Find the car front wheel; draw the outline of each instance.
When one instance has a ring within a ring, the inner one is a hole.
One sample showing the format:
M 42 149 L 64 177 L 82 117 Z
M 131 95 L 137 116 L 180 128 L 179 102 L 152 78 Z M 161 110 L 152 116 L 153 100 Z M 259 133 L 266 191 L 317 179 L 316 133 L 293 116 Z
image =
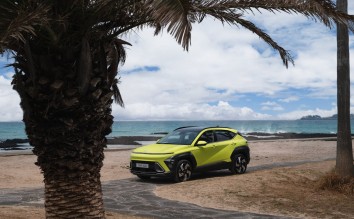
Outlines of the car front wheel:
M 192 174 L 192 167 L 191 163 L 187 160 L 181 160 L 177 163 L 176 168 L 174 174 L 174 181 L 177 182 L 181 182 L 189 180 Z
M 237 154 L 233 157 L 231 165 L 230 170 L 232 173 L 241 174 L 245 173 L 247 168 L 247 162 L 246 157 L 242 154 Z

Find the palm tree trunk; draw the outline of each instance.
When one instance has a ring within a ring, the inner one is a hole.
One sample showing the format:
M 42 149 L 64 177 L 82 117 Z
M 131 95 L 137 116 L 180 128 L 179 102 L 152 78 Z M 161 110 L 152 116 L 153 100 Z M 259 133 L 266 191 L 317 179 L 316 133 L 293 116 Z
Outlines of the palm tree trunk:
M 44 177 L 45 189 L 45 209 L 47 218 L 104 218 L 104 211 L 100 178 L 100 173 L 104 157 L 103 151 L 107 141 L 105 137 L 110 133 L 113 120 L 111 112 L 112 97 L 113 93 L 106 79 L 106 75 L 100 71 L 100 61 L 92 62 L 92 74 L 89 78 L 83 95 L 80 91 L 77 79 L 77 71 L 73 68 L 76 56 L 72 55 L 66 57 L 62 54 L 46 55 L 36 54 L 32 51 L 31 56 L 37 64 L 31 71 L 29 58 L 16 57 L 17 64 L 22 68 L 15 68 L 16 72 L 13 82 L 15 90 L 21 95 L 21 106 L 24 112 L 23 120 L 30 143 L 34 147 L 33 151 L 37 158 L 36 164 L 41 168 Z M 32 73 L 23 74 L 20 69 L 25 69 Z M 75 52 L 80 55 L 80 50 Z
M 75 179 L 66 179 L 68 178 L 50 180 L 46 179 L 45 188 L 45 202 L 46 218 L 104 218 L 104 211 L 102 197 L 101 185 L 99 182 L 99 178 L 94 179 L 92 177 L 89 179 L 83 179 L 79 180 Z
M 337 93 L 338 122 L 337 146 L 336 167 L 335 169 L 336 173 L 342 176 L 354 176 L 353 156 L 352 141 L 351 137 L 350 110 L 350 74 L 349 51 L 349 38 L 348 29 L 345 25 L 337 24 Z M 337 0 L 337 8 L 342 11 L 347 12 L 348 5 L 346 0 Z

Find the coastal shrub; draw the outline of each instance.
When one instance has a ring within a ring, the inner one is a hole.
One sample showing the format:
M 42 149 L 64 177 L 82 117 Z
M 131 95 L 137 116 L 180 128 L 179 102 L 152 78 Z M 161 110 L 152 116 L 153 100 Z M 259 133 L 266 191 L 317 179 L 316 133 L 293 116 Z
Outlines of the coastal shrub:
M 337 174 L 336 174 L 334 170 L 332 170 L 332 171 L 319 178 L 317 184 L 317 188 L 321 190 L 327 190 L 336 192 L 341 193 L 347 195 L 354 196 L 354 177 L 342 177 Z

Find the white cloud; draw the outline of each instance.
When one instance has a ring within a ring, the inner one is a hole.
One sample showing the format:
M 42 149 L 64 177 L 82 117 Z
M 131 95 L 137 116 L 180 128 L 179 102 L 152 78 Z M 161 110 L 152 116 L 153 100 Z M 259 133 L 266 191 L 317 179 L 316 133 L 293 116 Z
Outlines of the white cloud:
M 285 109 L 282 106 L 275 102 L 272 102 L 269 101 L 265 102 L 261 104 L 262 106 L 261 110 L 262 108 L 262 110 L 266 110 L 270 111 L 268 110 L 277 111 L 282 111 Z
M 333 115 L 337 113 L 337 108 L 335 107 L 333 108 L 328 110 L 324 109 L 318 109 L 320 108 L 305 110 L 298 110 L 281 114 L 277 115 L 278 119 L 291 120 L 298 119 L 304 116 L 311 115 L 318 115 L 322 117 L 328 117 Z
M 263 45 L 265 51 L 258 51 L 257 46 L 263 44 L 255 35 L 242 29 L 221 26 L 217 23 L 208 20 L 204 25 L 194 27 L 192 46 L 189 53 L 183 52 L 170 36 L 166 36 L 154 38 L 151 31 L 145 31 L 140 38 L 131 41 L 136 42 L 128 53 L 128 59 L 124 69 L 129 69 L 137 65 L 157 65 L 161 67 L 161 72 L 149 78 L 151 83 L 158 83 L 163 79 L 166 85 L 173 86 L 177 85 L 177 89 L 183 89 L 184 85 L 192 87 L 198 87 L 203 86 L 218 89 L 223 89 L 237 93 L 262 93 L 271 95 L 290 88 L 307 89 L 321 92 L 330 88 L 335 88 L 336 74 L 336 39 L 329 31 L 318 24 L 311 24 L 303 27 L 303 31 L 307 32 L 308 39 L 299 33 L 290 35 L 292 43 L 302 50 L 292 51 L 296 54 L 295 67 L 290 66 L 288 70 L 283 66 L 278 54 L 274 54 L 267 45 Z M 335 95 L 335 89 L 331 89 L 330 95 Z M 287 48 L 286 42 L 282 45 Z
M 195 26 L 193 34 L 193 42 L 189 53 L 185 52 L 168 36 L 153 37 L 152 31 L 145 31 L 140 33 L 140 37 L 132 36 L 130 41 L 135 43 L 128 51 L 127 63 L 122 69 L 128 70 L 139 66 L 152 65 L 160 66 L 161 71 L 153 73 L 134 75 L 122 75 L 122 90 L 129 98 L 137 99 L 140 95 L 129 95 L 138 93 L 137 87 L 145 93 L 140 98 L 146 100 L 146 96 L 152 96 L 164 102 L 174 101 L 188 98 L 184 101 L 213 101 L 220 100 L 221 95 L 206 89 L 226 90 L 228 94 L 259 93 L 271 95 L 290 88 L 307 89 L 316 91 L 327 90 L 335 86 L 335 39 L 325 34 L 314 35 L 310 45 L 304 50 L 299 52 L 296 60 L 296 66 L 286 70 L 277 54 L 269 55 L 269 48 L 261 53 L 253 46 L 262 43 L 257 37 L 245 30 L 228 27 L 222 27 L 208 20 L 205 25 Z M 292 39 L 300 45 L 306 44 L 304 39 L 300 37 Z M 230 95 L 221 97 L 230 99 Z M 189 99 L 195 94 L 194 100 Z M 336 95 L 332 91 L 331 95 Z
M 137 103 L 129 105 L 124 109 L 120 108 L 117 106 L 113 106 L 113 114 L 116 115 L 116 119 L 133 120 L 165 120 L 169 119 L 176 120 L 223 120 L 264 119 L 268 119 L 272 116 L 266 114 L 256 113 L 251 109 L 247 107 L 233 107 L 227 102 L 220 101 L 217 105 L 203 104 L 184 104 L 182 105 L 178 104 L 154 105 L 148 102 L 142 103 Z
M 17 93 L 13 90 L 12 89 L 11 84 L 11 80 L 8 79 L 3 76 L 0 75 L 0 121 L 18 121 L 22 120 L 22 114 L 23 116 L 22 110 L 19 105 L 20 101 L 20 99 Z
M 278 104 L 274 102 L 268 101 L 263 103 L 260 105 L 267 106 L 277 106 Z
M 288 103 L 298 101 L 299 99 L 299 97 L 295 96 L 291 96 L 283 99 L 279 99 L 280 102 Z
M 289 70 L 283 66 L 279 55 L 252 33 L 242 28 L 226 26 L 207 18 L 203 24 L 193 26 L 192 43 L 189 52 L 185 52 L 169 34 L 165 33 L 161 36 L 154 36 L 152 30 L 148 29 L 131 33 L 125 37 L 133 46 L 127 46 L 127 61 L 121 69 L 122 73 L 145 66 L 158 66 L 160 71 L 150 72 L 143 68 L 139 73 L 122 74 L 120 89 L 126 104 L 125 110 L 113 105 L 113 111 L 116 119 L 247 119 L 273 119 L 298 118 L 304 115 L 318 112 L 323 114 L 332 113 L 333 110 L 321 110 L 332 106 L 322 106 L 318 109 L 286 112 L 279 103 L 288 103 L 297 101 L 299 106 L 303 104 L 303 99 L 310 98 L 318 98 L 331 99 L 330 105 L 336 95 L 336 37 L 331 31 L 318 23 L 310 22 L 303 16 L 262 12 L 262 14 L 247 15 L 286 49 L 290 49 L 295 58 L 295 66 L 289 66 Z M 15 91 L 11 90 L 10 81 L 11 73 L 2 75 L 0 104 L 1 110 L 0 121 L 16 119 L 20 120 L 22 116 L 18 96 Z M 258 102 L 251 105 L 254 100 L 248 102 L 241 99 L 248 95 L 269 96 L 276 97 L 277 101 L 268 103 L 266 99 L 256 98 Z M 285 112 L 278 116 L 264 115 L 262 109 L 274 112 L 280 111 Z M 309 91 L 300 97 L 294 90 L 289 97 L 286 92 L 293 89 Z M 350 11 L 354 12 L 354 2 L 350 1 L 349 5 Z M 354 56 L 351 56 L 351 63 L 354 63 Z M 0 61 L 4 61 L 5 57 L 0 57 Z M 351 43 L 354 44 L 354 40 L 351 36 Z
M 2 75 L 5 77 L 5 78 L 10 80 L 11 78 L 11 81 L 14 74 L 13 72 L 7 72 Z

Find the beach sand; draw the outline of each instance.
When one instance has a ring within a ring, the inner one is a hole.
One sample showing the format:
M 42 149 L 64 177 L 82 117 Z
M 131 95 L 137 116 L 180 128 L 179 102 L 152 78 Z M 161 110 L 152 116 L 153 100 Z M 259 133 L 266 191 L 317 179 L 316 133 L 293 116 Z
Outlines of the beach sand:
M 36 159 L 36 155 L 14 155 L 12 156 L 0 156 L 0 164 L 1 168 L 0 173 L 0 188 L 15 188 L 38 187 L 44 187 L 43 177 L 40 171 L 39 167 L 35 166 Z M 133 176 L 129 171 L 129 162 L 130 150 L 124 150 L 120 151 L 106 151 L 105 154 L 104 166 L 101 171 L 102 181 L 116 180 L 128 178 Z
M 336 141 L 330 141 L 312 140 L 308 141 L 276 140 L 278 141 L 254 142 L 250 142 L 251 154 L 251 161 L 249 165 L 249 170 L 246 174 L 240 175 L 230 175 L 227 171 L 223 173 L 210 173 L 205 176 L 202 175 L 197 179 L 178 184 L 173 184 L 161 186 L 155 190 L 155 194 L 163 198 L 196 204 L 201 206 L 213 208 L 246 212 L 304 218 L 354 218 L 354 195 L 350 196 L 342 195 L 334 192 L 318 190 L 318 179 L 333 169 L 335 165 L 336 147 Z M 273 168 L 271 164 L 276 164 L 287 163 L 288 167 L 281 167 Z
M 170 183 L 159 185 L 155 191 L 156 195 L 169 199 L 192 203 L 202 206 L 222 209 L 288 216 L 312 218 L 353 218 L 354 212 L 354 196 L 347 196 L 316 189 L 315 180 L 332 169 L 335 164 L 334 159 L 336 155 L 336 142 L 321 140 L 303 140 L 287 140 L 253 141 L 249 143 L 251 150 L 251 160 L 248 173 L 241 175 L 232 175 L 227 171 L 222 171 L 201 175 L 196 175 L 192 180 L 178 184 Z M 0 188 L 9 189 L 43 187 L 43 178 L 38 167 L 33 164 L 37 158 L 33 155 L 17 155 L 13 156 L 0 156 Z M 128 171 L 130 150 L 121 150 L 119 151 L 106 151 L 104 163 L 102 170 L 102 181 L 104 182 L 134 177 L 139 180 Z M 0 218 L 44 218 L 44 208 L 10 206 L 0 206 Z M 107 218 L 138 218 L 114 213 L 107 212 Z M 158 179 L 153 179 L 150 183 L 156 183 Z M 285 162 L 287 167 L 282 166 Z

